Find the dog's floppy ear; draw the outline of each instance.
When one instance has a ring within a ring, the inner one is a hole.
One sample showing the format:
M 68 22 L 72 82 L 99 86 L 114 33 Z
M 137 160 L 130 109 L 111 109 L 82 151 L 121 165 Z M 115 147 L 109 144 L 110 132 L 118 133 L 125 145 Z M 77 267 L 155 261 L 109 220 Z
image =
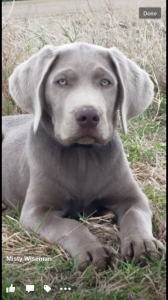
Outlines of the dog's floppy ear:
M 36 132 L 41 118 L 43 105 L 44 89 L 45 85 L 45 81 L 50 70 L 52 65 L 56 59 L 57 55 L 57 47 L 50 46 L 46 46 L 40 51 L 36 54 L 32 55 L 29 59 L 17 66 L 13 73 L 9 79 L 9 87 L 10 93 L 13 98 L 18 105 L 26 111 L 30 113 L 34 114 L 34 132 Z
M 150 79 L 148 74 L 139 67 L 132 61 L 124 56 L 116 47 L 110 49 L 110 54 L 115 68 L 116 74 L 118 81 L 118 99 L 120 111 L 123 130 L 126 135 L 127 131 L 127 121 L 132 118 L 138 115 L 146 109 L 151 102 L 153 97 L 153 93 L 154 87 L 152 82 Z

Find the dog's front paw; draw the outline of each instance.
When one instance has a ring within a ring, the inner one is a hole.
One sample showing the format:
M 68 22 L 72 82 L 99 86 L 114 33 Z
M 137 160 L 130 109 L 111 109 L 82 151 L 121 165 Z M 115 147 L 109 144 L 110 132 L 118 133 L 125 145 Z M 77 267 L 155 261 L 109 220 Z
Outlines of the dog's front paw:
M 95 245 L 96 246 L 91 246 L 85 247 L 85 250 L 80 249 L 82 250 L 81 251 L 75 258 L 76 269 L 82 272 L 90 265 L 88 264 L 92 264 L 94 268 L 97 272 L 100 271 L 106 270 L 108 267 L 109 266 L 112 268 L 117 264 L 119 256 L 117 252 L 112 248 L 107 246 Z
M 144 257 L 145 256 L 150 259 L 159 259 L 164 256 L 165 252 L 165 248 L 161 242 L 155 238 L 153 237 L 133 236 L 129 236 L 131 237 L 126 238 L 122 241 L 121 242 L 121 248 L 120 250 L 122 258 L 126 261 L 130 261 L 134 258 L 135 264 L 139 264 L 142 266 L 146 265 L 146 261 Z

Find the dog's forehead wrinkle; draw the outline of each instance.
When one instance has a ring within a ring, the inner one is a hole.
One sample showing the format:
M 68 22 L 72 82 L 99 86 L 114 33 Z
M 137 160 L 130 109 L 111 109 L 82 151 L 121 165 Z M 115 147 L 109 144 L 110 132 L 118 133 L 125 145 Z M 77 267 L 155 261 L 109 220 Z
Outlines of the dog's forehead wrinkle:
M 103 69 L 103 67 L 108 66 L 108 59 L 109 55 L 107 51 L 108 50 L 104 51 L 99 50 L 95 51 L 95 49 L 91 47 L 81 45 L 81 47 L 77 47 L 74 49 L 69 48 L 59 52 L 59 56 L 57 62 L 58 67 L 60 66 L 58 65 L 63 66 L 69 68 L 71 67 L 77 69 L 81 71 L 89 68 L 90 69 L 94 68 L 99 67 Z

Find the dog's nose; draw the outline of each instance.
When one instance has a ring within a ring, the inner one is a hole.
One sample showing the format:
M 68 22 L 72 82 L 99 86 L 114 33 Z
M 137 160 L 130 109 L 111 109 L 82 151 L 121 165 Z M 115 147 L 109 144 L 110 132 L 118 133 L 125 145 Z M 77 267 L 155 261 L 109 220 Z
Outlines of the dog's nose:
M 81 110 L 77 112 L 76 111 L 75 117 L 77 122 L 81 127 L 86 128 L 91 128 L 96 127 L 100 120 L 100 118 L 96 110 L 97 109 L 91 108 L 85 108 Z

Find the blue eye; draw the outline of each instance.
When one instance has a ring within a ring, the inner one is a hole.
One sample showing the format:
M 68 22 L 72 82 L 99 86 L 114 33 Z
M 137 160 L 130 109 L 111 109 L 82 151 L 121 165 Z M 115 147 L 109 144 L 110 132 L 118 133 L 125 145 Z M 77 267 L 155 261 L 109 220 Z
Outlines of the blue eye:
M 106 86 L 110 84 L 110 81 L 106 79 L 104 79 L 101 81 L 101 85 Z
M 63 78 L 61 79 L 57 82 L 61 85 L 66 85 L 67 84 L 67 80 Z

